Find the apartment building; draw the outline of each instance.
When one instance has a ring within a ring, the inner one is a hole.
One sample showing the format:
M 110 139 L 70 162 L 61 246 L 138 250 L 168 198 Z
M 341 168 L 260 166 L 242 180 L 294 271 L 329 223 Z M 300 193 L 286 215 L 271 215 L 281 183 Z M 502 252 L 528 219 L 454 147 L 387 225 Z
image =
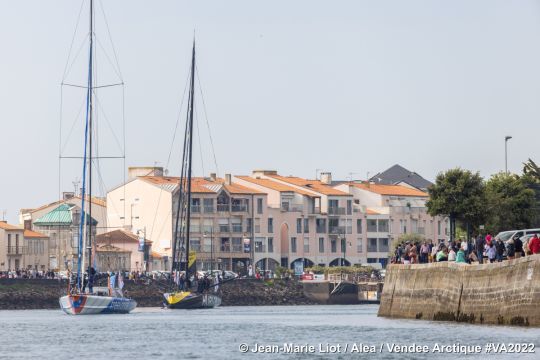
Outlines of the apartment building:
M 0 271 L 30 269 L 39 270 L 48 270 L 48 237 L 44 234 L 24 229 L 8 223 L 4 221 L 0 221 Z

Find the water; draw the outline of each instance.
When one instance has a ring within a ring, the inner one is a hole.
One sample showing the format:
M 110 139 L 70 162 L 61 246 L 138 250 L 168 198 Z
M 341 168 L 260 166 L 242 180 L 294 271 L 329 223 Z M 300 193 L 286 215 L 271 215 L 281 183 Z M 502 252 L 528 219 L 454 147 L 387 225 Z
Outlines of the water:
M 86 359 L 242 359 L 262 358 L 267 359 L 356 359 L 360 358 L 409 359 L 434 358 L 435 354 L 405 354 L 389 353 L 386 344 L 416 345 L 428 345 L 430 350 L 435 343 L 443 345 L 481 345 L 484 352 L 486 343 L 533 343 L 537 351 L 533 354 L 500 354 L 494 357 L 501 359 L 519 356 L 520 359 L 540 359 L 540 329 L 473 325 L 415 320 L 395 320 L 376 317 L 377 306 L 359 305 L 355 306 L 308 306 L 226 307 L 204 310 L 171 310 L 155 308 L 139 308 L 129 315 L 69 316 L 57 310 L 0 311 L 0 359 L 71 359 L 80 357 Z M 316 348 L 314 353 L 282 353 L 283 343 L 299 345 L 312 345 Z M 263 345 L 279 344 L 278 353 L 256 354 L 250 351 L 256 343 Z M 376 347 L 377 354 L 351 353 L 354 343 Z M 340 353 L 321 353 L 318 348 L 320 343 L 325 351 L 327 345 L 341 345 Z M 465 354 L 437 354 L 442 358 L 459 358 Z M 241 353 L 238 346 L 245 343 L 250 347 L 249 353 Z M 466 356 L 479 359 L 487 357 L 484 353 Z M 378 352 L 382 343 L 383 347 L 382 353 Z

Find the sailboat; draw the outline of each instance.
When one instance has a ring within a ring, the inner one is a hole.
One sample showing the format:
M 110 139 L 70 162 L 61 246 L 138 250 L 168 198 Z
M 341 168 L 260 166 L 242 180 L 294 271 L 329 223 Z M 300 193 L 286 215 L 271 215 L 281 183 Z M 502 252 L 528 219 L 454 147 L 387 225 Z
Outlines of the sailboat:
M 92 237 L 93 233 L 91 215 L 92 182 L 93 138 L 93 83 L 94 61 L 93 55 L 94 39 L 94 7 L 93 0 L 90 0 L 90 16 L 88 72 L 86 91 L 86 107 L 82 182 L 81 197 L 81 207 L 78 239 L 77 268 L 74 285 L 69 277 L 67 294 L 59 299 L 60 307 L 65 313 L 73 315 L 96 314 L 129 313 L 138 305 L 135 300 L 124 297 L 122 292 L 123 282 L 120 274 L 109 277 L 109 286 L 105 288 L 101 287 L 91 287 L 96 270 L 91 266 L 92 260 Z M 86 291 L 86 281 L 83 270 L 87 267 L 88 273 L 89 292 Z M 118 277 L 119 286 L 114 286 Z M 88 216 L 85 208 L 88 207 Z
M 197 275 L 195 267 L 195 253 L 189 251 L 190 239 L 190 227 L 192 180 L 192 163 L 194 92 L 195 64 L 195 41 L 193 41 L 189 94 L 182 160 L 182 164 L 178 195 L 178 203 L 176 215 L 172 254 L 172 266 L 169 286 L 171 291 L 163 294 L 166 306 L 173 309 L 193 309 L 218 307 L 221 303 L 221 298 L 217 293 L 214 286 L 194 286 L 190 278 L 196 279 Z M 202 282 L 208 279 L 197 279 Z M 179 277 L 183 277 L 181 283 Z

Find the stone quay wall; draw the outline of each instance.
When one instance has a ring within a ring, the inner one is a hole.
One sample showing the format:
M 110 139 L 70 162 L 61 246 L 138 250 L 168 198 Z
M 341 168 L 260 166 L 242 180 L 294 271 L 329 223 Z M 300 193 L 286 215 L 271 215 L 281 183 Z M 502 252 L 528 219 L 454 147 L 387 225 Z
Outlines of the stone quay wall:
M 394 264 L 388 266 L 378 316 L 386 317 L 465 322 L 481 324 L 515 325 L 540 327 L 540 254 L 498 263 L 471 265 L 447 262 L 407 265 Z

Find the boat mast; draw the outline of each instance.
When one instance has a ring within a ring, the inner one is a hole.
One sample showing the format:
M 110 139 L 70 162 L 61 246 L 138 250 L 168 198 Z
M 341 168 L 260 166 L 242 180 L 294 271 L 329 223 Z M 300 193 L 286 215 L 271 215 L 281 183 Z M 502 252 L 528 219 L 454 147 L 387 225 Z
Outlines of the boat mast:
M 189 150 L 188 157 L 187 190 L 187 208 L 186 231 L 186 279 L 189 279 L 189 256 L 190 234 L 190 225 L 191 203 L 191 191 L 192 169 L 192 159 L 193 121 L 194 99 L 194 88 L 195 66 L 195 38 L 193 42 L 192 55 L 191 74 L 190 85 L 190 89 L 189 118 L 189 135 L 188 144 Z
M 94 30 L 94 21 L 93 14 L 94 10 L 93 5 L 93 0 L 90 0 L 90 35 L 89 39 L 90 45 L 90 50 L 91 58 L 90 56 L 89 83 L 88 82 L 89 90 L 89 159 L 89 197 L 88 205 L 89 209 L 88 220 L 88 229 L 87 233 L 88 239 L 88 272 L 90 277 L 90 271 L 92 259 L 92 150 L 93 128 L 93 63 L 92 58 Z

